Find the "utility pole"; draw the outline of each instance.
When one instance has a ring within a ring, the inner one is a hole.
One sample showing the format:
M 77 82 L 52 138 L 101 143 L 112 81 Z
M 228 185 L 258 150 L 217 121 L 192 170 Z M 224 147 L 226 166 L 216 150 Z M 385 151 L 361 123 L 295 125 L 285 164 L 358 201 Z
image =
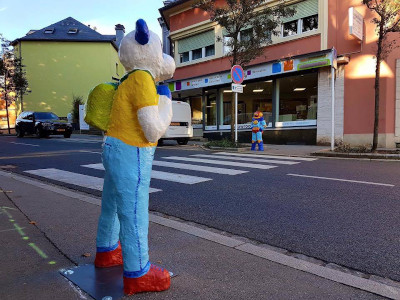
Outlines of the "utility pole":
M 6 111 L 7 119 L 8 134 L 11 134 L 10 128 L 9 117 L 8 105 L 7 92 L 7 78 L 8 72 L 7 67 L 5 71 L 4 86 L 4 95 Z

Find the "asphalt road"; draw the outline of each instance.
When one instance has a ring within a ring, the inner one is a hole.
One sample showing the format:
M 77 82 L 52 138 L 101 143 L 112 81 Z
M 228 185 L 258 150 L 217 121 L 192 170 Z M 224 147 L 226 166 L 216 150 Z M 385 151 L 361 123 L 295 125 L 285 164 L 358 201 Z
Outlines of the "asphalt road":
M 258 159 L 237 160 L 234 156 L 228 159 L 193 156 L 213 154 L 194 146 L 180 146 L 173 143 L 166 147 L 157 148 L 155 157 L 157 161 L 199 165 L 247 171 L 233 176 L 192 170 L 185 170 L 162 166 L 154 166 L 153 170 L 206 178 L 210 180 L 193 184 L 185 184 L 152 178 L 151 187 L 162 191 L 150 193 L 150 209 L 272 245 L 371 274 L 379 275 L 400 281 L 400 230 L 400 162 L 359 160 L 323 159 L 304 161 L 291 165 L 263 162 Z M 101 163 L 101 139 L 97 137 L 85 137 L 73 136 L 70 140 L 56 137 L 48 139 L 25 138 L 21 139 L 3 136 L 0 140 L 0 167 L 15 172 L 100 196 L 100 191 L 26 173 L 26 171 L 51 168 L 101 178 L 105 173 L 101 170 L 83 167 L 84 165 Z M 172 156 L 182 159 L 211 159 L 215 162 L 225 161 L 277 166 L 270 169 L 260 169 L 167 159 Z M 351 180 L 360 182 L 329 180 L 312 177 L 299 177 L 299 175 Z

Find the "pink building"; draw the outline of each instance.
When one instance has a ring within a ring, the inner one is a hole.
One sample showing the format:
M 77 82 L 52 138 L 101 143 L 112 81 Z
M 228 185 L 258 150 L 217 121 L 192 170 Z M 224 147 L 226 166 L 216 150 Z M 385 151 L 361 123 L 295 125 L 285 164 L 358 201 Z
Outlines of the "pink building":
M 334 114 L 334 134 L 336 141 L 343 141 L 356 145 L 372 143 L 374 116 L 374 89 L 376 41 L 375 25 L 371 23 L 373 15 L 359 0 L 304 0 L 300 1 L 287 1 L 288 5 L 296 5 L 296 13 L 293 17 L 282 19 L 281 35 L 272 38 L 273 43 L 265 48 L 265 54 L 245 67 L 244 91 L 238 98 L 238 125 L 240 141 L 250 141 L 250 120 L 254 111 L 262 110 L 268 125 L 263 137 L 266 143 L 291 143 L 326 144 L 330 142 L 332 133 L 332 114 Z M 169 30 L 172 54 L 176 60 L 177 69 L 173 79 L 169 84 L 174 98 L 189 102 L 192 108 L 193 122 L 198 135 L 214 139 L 230 134 L 231 91 L 230 65 L 223 43 L 216 40 L 217 35 L 223 37 L 224 29 L 209 20 L 209 14 L 199 9 L 194 9 L 192 0 L 171 1 L 160 10 L 162 21 Z M 394 148 L 400 141 L 400 49 L 395 49 L 382 64 L 381 79 L 379 139 L 379 147 Z M 266 0 L 264 5 L 275 5 L 278 0 Z M 391 38 L 399 40 L 400 34 L 396 33 Z M 334 95 L 334 111 L 332 107 L 332 95 Z M 332 90 L 332 74 L 334 74 L 334 85 Z

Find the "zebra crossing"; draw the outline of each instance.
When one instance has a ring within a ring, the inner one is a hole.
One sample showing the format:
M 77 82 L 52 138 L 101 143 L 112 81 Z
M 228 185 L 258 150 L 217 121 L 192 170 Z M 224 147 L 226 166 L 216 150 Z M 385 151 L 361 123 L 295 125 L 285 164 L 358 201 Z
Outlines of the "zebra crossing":
M 268 170 L 276 168 L 280 166 L 291 166 L 305 162 L 309 162 L 317 160 L 317 158 L 294 157 L 239 153 L 217 152 L 210 154 L 194 154 L 186 156 L 165 156 L 153 161 L 153 169 L 151 175 L 152 183 L 158 180 L 189 185 L 198 184 L 211 181 L 217 179 L 207 177 L 207 173 L 212 174 L 235 176 L 241 175 L 250 172 L 255 169 L 262 170 Z M 103 178 L 68 171 L 54 168 L 47 168 L 45 169 L 27 170 L 26 173 L 63 183 L 69 184 L 98 191 L 102 191 L 103 185 Z M 84 169 L 104 170 L 102 163 L 79 165 Z M 175 170 L 180 170 L 189 171 L 196 174 L 191 175 L 183 174 Z M 150 193 L 160 192 L 163 190 L 156 188 L 150 188 Z M 172 171 L 163 171 L 157 170 L 157 167 L 172 169 Z

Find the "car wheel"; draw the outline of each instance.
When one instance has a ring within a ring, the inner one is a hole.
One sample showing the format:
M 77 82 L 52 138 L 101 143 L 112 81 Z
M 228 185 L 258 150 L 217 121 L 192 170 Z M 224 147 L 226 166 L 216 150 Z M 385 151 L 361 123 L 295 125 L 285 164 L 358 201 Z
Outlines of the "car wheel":
M 66 133 L 65 135 L 64 133 L 64 138 L 70 138 L 71 137 L 71 133 Z
M 178 140 L 177 138 L 177 143 L 180 145 L 186 145 L 188 143 L 189 139 L 187 138 L 179 138 Z
M 37 138 L 41 138 L 45 136 L 44 135 L 42 131 L 38 126 L 35 130 L 35 134 Z
M 16 131 L 16 135 L 18 138 L 22 138 L 24 136 L 24 132 L 22 132 L 17 126 Z

